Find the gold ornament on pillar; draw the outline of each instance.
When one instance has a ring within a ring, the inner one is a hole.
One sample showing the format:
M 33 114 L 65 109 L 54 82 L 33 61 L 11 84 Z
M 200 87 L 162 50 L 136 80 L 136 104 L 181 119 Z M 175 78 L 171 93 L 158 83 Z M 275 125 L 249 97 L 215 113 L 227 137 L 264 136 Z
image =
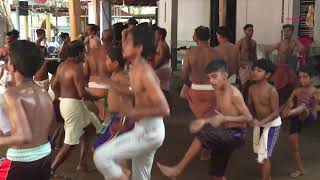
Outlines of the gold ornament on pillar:
M 309 8 L 306 19 L 306 24 L 309 29 L 312 29 L 314 26 L 314 11 L 315 13 L 314 6 L 312 5 L 310 5 Z

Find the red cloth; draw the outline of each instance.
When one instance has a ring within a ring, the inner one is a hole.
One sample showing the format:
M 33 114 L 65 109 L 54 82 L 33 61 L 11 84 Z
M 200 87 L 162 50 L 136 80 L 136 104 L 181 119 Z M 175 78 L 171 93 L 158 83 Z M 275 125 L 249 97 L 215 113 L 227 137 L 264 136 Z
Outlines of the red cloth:
M 277 68 L 274 74 L 274 84 L 277 90 L 278 90 L 287 86 L 293 86 L 296 84 L 297 78 L 295 70 L 290 66 L 292 65 L 286 64 L 279 64 L 278 63 Z
M 197 118 L 207 118 L 214 115 L 215 114 L 216 104 L 216 100 L 213 90 L 195 90 L 190 88 L 188 94 L 188 99 L 190 108 Z

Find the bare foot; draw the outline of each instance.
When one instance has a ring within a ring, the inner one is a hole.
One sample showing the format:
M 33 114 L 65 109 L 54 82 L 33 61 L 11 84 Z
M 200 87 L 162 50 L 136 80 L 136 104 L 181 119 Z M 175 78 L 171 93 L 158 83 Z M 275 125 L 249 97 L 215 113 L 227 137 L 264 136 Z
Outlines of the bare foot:
M 87 165 L 78 165 L 76 169 L 78 171 L 90 173 L 91 172 L 96 171 L 96 169 L 95 168 L 89 169 Z
M 293 178 L 297 178 L 297 177 L 305 175 L 304 174 L 304 172 L 298 170 L 296 171 L 295 171 L 289 174 L 289 177 Z
M 165 166 L 161 164 L 158 162 L 157 161 L 157 165 L 162 173 L 163 174 L 173 180 L 176 180 L 176 177 L 182 172 L 176 167 L 178 166 L 174 166 L 170 167 L 171 166 Z
M 197 120 L 193 121 L 190 125 L 190 132 L 192 133 L 196 133 L 202 129 L 206 123 L 206 121 L 202 120 Z

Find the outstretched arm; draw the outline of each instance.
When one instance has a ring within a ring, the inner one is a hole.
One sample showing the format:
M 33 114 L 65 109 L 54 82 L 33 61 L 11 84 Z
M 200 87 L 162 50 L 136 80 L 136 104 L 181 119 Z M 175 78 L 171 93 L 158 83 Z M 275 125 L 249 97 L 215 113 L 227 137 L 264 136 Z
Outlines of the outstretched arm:
M 268 58 L 271 58 L 269 57 L 271 53 L 275 50 L 279 49 L 280 43 L 276 43 L 278 44 L 274 44 L 271 48 L 266 50 L 265 52 L 265 56 L 268 60 Z

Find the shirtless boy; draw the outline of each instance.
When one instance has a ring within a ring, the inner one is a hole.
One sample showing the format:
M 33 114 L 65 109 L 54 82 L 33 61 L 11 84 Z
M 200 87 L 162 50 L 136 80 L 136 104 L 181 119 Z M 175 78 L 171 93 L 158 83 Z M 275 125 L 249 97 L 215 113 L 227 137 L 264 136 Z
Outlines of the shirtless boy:
M 64 121 L 65 137 L 63 146 L 58 153 L 51 167 L 53 173 L 66 158 L 71 149 L 81 141 L 81 152 L 79 164 L 77 168 L 79 170 L 87 170 L 86 158 L 89 144 L 88 143 L 88 137 L 86 128 L 92 123 L 98 131 L 100 127 L 100 121 L 93 113 L 88 110 L 82 99 L 94 100 L 98 98 L 93 96 L 85 90 L 85 85 L 83 71 L 84 45 L 78 41 L 72 41 L 68 46 L 68 59 L 59 65 L 56 75 L 52 83 L 52 88 L 55 93 L 56 97 L 60 97 L 60 111 Z
M 103 127 L 99 133 L 94 146 L 96 148 L 102 144 L 106 142 L 111 142 L 115 137 L 124 132 L 130 129 L 130 123 L 132 126 L 131 120 L 123 115 L 129 109 L 133 109 L 133 98 L 132 100 L 133 93 L 129 90 L 130 82 L 128 72 L 123 69 L 127 61 L 123 57 L 122 52 L 122 48 L 118 47 L 111 47 L 107 53 L 107 57 L 105 62 L 109 72 L 112 72 L 112 76 L 106 80 L 110 86 L 108 97 L 108 106 L 110 115 L 108 119 L 102 125 Z
M 165 129 L 162 117 L 170 114 L 169 106 L 160 88 L 158 79 L 152 68 L 145 59 L 154 51 L 154 36 L 151 28 L 138 26 L 129 31 L 126 39 L 123 45 L 123 56 L 132 63 L 132 67 L 129 73 L 130 81 L 130 87 L 126 90 L 132 90 L 135 98 L 134 108 L 123 114 L 131 118 L 135 121 L 134 129 L 117 137 L 110 143 L 100 146 L 95 152 L 94 157 L 94 161 L 98 169 L 103 175 L 105 179 L 128 180 L 129 178 L 124 172 L 115 160 L 132 159 L 132 180 L 149 180 L 151 177 L 151 170 L 153 162 L 153 158 L 156 151 L 162 144 L 165 136 Z
M 46 47 L 42 46 L 39 46 L 40 50 L 41 50 L 41 54 L 44 60 L 43 64 L 42 65 L 35 75 L 34 77 L 35 83 L 39 85 L 39 86 L 43 88 L 47 91 L 48 91 L 49 87 L 49 79 L 47 66 L 48 60 L 44 59 L 47 57 L 47 51 Z
M 34 84 L 33 77 L 36 72 L 40 67 L 43 61 L 39 49 L 34 43 L 27 41 L 15 41 L 10 46 L 10 56 L 9 69 L 14 78 L 15 78 L 16 86 L 8 89 L 3 97 L 4 104 L 8 112 L 11 129 L 11 135 L 4 137 L 0 137 L 0 146 L 9 147 L 6 157 L 0 164 L 0 179 L 11 180 L 24 179 L 45 180 L 49 180 L 50 176 L 51 156 L 51 147 L 48 141 L 49 132 L 53 118 L 52 101 L 47 92 L 43 91 L 38 85 Z
M 300 153 L 299 148 L 299 138 L 302 128 L 307 124 L 317 119 L 317 115 L 316 108 L 317 104 L 316 99 L 316 95 L 317 89 L 313 86 L 312 79 L 314 74 L 312 66 L 306 65 L 300 68 L 298 72 L 298 76 L 300 85 L 300 87 L 295 88 L 287 102 L 286 107 L 282 113 L 282 116 L 290 121 L 289 137 L 289 141 L 290 147 L 294 162 L 294 172 L 290 173 L 290 177 L 296 178 L 296 177 L 304 175 L 304 170 Z
M 270 160 L 274 147 L 279 136 L 281 125 L 281 119 L 279 115 L 279 99 L 277 91 L 268 81 L 275 70 L 275 65 L 269 60 L 261 59 L 253 63 L 252 78 L 256 83 L 249 88 L 249 93 L 248 104 L 249 108 L 252 113 L 254 118 L 251 123 L 254 127 L 253 136 L 253 143 L 254 151 L 258 157 L 257 159 L 258 163 L 262 164 L 262 180 L 271 180 L 271 164 Z
M 215 60 L 208 64 L 206 71 L 209 77 L 210 82 L 215 89 L 212 93 L 216 94 L 217 107 L 215 115 L 208 118 L 199 119 L 191 124 L 191 132 L 198 132 L 196 137 L 192 143 L 189 149 L 182 159 L 177 165 L 169 167 L 158 163 L 158 166 L 163 174 L 169 178 L 174 179 L 183 172 L 186 167 L 201 150 L 202 148 L 206 148 L 212 150 L 210 174 L 214 180 L 224 180 L 228 161 L 233 151 L 243 145 L 245 141 L 246 131 L 246 123 L 251 121 L 252 117 L 247 107 L 239 90 L 230 84 L 228 80 L 227 66 L 224 60 Z

